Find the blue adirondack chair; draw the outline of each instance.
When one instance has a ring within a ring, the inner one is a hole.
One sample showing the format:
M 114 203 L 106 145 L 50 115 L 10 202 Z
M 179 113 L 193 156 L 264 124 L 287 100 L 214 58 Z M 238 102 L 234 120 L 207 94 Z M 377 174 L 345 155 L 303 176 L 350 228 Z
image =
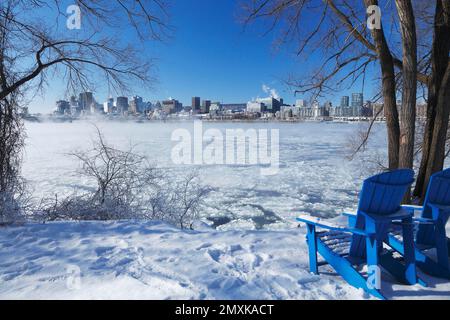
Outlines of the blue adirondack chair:
M 417 266 L 425 272 L 433 276 L 445 278 L 450 278 L 449 249 L 449 240 L 446 235 L 445 227 L 450 215 L 450 168 L 433 175 L 430 180 L 423 206 L 403 206 L 403 208 L 412 212 L 417 211 L 421 211 L 421 218 L 414 218 L 415 224 L 415 235 L 416 245 L 415 254 Z M 398 232 L 398 228 L 393 227 L 392 232 L 389 238 L 389 245 L 402 254 L 402 239 Z M 427 249 L 436 248 L 436 261 L 426 254 Z
M 318 274 L 318 266 L 329 264 L 350 284 L 355 287 L 360 288 L 380 299 L 384 299 L 381 288 L 381 267 L 406 284 L 415 284 L 419 282 L 416 272 L 414 252 L 413 223 L 412 225 L 413 212 L 401 209 L 401 202 L 407 190 L 413 182 L 414 172 L 408 169 L 402 169 L 376 175 L 364 181 L 360 197 L 358 208 L 353 227 L 338 227 L 316 221 L 311 217 L 301 217 L 296 220 L 307 224 L 307 240 L 309 251 L 310 272 Z M 402 225 L 404 260 L 399 262 L 393 255 L 391 251 L 385 251 L 382 246 L 389 236 L 388 231 L 393 221 L 400 221 Z M 367 273 L 358 272 L 360 265 L 367 265 Z M 318 253 L 324 258 L 323 262 L 318 263 Z

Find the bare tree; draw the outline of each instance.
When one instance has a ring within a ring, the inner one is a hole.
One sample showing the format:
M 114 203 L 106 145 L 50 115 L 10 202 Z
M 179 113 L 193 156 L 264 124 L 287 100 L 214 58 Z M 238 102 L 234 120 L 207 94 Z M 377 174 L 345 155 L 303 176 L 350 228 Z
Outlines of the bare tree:
M 417 89 L 417 45 L 415 19 L 411 1 L 407 0 L 396 0 L 397 10 L 401 27 L 403 54 L 403 61 L 402 77 L 403 81 L 402 92 L 402 102 L 400 116 L 400 125 L 401 129 L 399 157 L 399 168 L 413 168 L 413 161 L 415 134 L 416 111 Z
M 121 150 L 109 145 L 99 130 L 96 126 L 96 137 L 92 142 L 92 147 L 88 150 L 80 150 L 69 153 L 68 155 L 78 160 L 80 165 L 77 171 L 79 175 L 87 178 L 92 181 L 94 188 L 92 192 L 81 193 L 77 192 L 61 198 L 56 195 L 51 198 L 42 199 L 37 210 L 37 218 L 50 221 L 63 219 L 82 220 L 104 220 L 138 218 L 143 210 L 142 204 L 144 189 L 156 187 L 159 176 L 155 167 L 150 165 L 146 158 L 134 152 L 133 146 L 126 150 Z
M 387 42 L 383 27 L 379 28 L 375 28 L 371 30 L 373 41 L 374 39 L 375 47 L 381 68 L 382 86 L 382 94 L 384 103 L 383 107 L 386 119 L 388 140 L 388 155 L 389 169 L 395 169 L 399 167 L 400 137 L 400 130 L 399 117 L 396 103 L 396 86 L 395 73 L 394 58 Z M 367 8 L 373 5 L 378 6 L 378 0 L 366 0 L 365 3 Z
M 212 189 L 208 186 L 202 185 L 199 178 L 198 173 L 194 171 L 178 178 L 175 173 L 166 172 L 158 176 L 157 183 L 153 187 L 144 189 L 144 195 L 142 199 L 142 208 L 143 218 L 149 219 L 166 221 L 183 229 L 188 228 L 193 229 L 193 224 L 199 217 L 199 213 L 204 207 L 204 203 Z
M 192 228 L 193 223 L 197 218 L 206 198 L 210 192 L 210 188 L 201 184 L 197 172 L 191 172 L 184 175 L 178 175 L 151 165 L 145 157 L 136 153 L 132 147 L 126 150 L 121 150 L 109 145 L 100 131 L 96 126 L 96 135 L 91 149 L 72 152 L 68 155 L 74 157 L 81 163 L 77 173 L 90 179 L 94 182 L 95 187 L 93 192 L 76 193 L 60 198 L 56 196 L 41 200 L 35 215 L 36 219 L 47 221 L 62 220 L 96 220 L 135 219 L 148 219 L 165 221 L 182 228 Z
M 210 188 L 201 185 L 198 180 L 198 176 L 194 171 L 185 176 L 181 181 L 177 182 L 176 186 L 173 190 L 170 199 L 168 210 L 169 215 L 174 222 L 182 228 L 192 228 L 193 224 L 198 217 L 199 210 L 202 206 L 204 200 L 211 190 Z
M 25 133 L 19 114 L 26 98 L 45 89 L 48 79 L 58 77 L 67 84 L 67 89 L 73 93 L 81 89 L 93 89 L 96 83 L 104 83 L 110 90 L 126 91 L 129 84 L 137 81 L 149 86 L 154 78 L 152 74 L 152 62 L 135 43 L 127 43 L 128 38 L 113 37 L 117 32 L 130 26 L 142 41 L 164 39 L 170 30 L 168 23 L 167 3 L 162 0 L 129 1 L 125 0 L 75 0 L 81 12 L 82 24 L 80 30 L 69 30 L 66 26 L 66 11 L 57 0 L 1 0 L 0 5 L 0 199 L 0 218 L 17 206 L 17 202 L 24 189 L 24 181 L 20 176 L 21 155 L 24 144 Z
M 41 89 L 50 75 L 56 74 L 66 80 L 69 89 L 89 88 L 93 86 L 96 80 L 101 79 L 113 89 L 124 90 L 130 81 L 139 80 L 147 84 L 151 78 L 151 60 L 135 46 L 121 38 L 110 35 L 131 24 L 134 29 L 142 40 L 161 40 L 169 29 L 166 19 L 167 15 L 166 9 L 167 5 L 163 0 L 132 1 L 80 0 L 75 1 L 81 10 L 82 23 L 80 31 L 70 30 L 65 27 L 67 17 L 63 14 L 66 8 L 60 8 L 59 0 L 39 1 L 5 0 L 0 6 L 0 29 L 7 37 L 2 45 L 9 54 L 3 56 L 0 64 L 5 72 L 5 85 L 0 91 L 0 100 L 26 85 Z
M 400 113 L 400 130 L 399 167 L 413 169 L 415 138 L 416 112 L 417 88 L 417 44 L 416 27 L 412 4 L 410 0 L 396 0 L 396 4 L 401 28 L 403 55 L 402 53 L 403 60 L 402 79 L 403 79 L 402 92 L 402 101 Z M 405 196 L 404 202 L 409 203 L 411 196 L 410 189 Z
M 336 92 L 344 86 L 351 87 L 357 79 L 365 81 L 368 65 L 379 62 L 382 85 L 382 94 L 388 134 L 388 161 L 390 170 L 400 167 L 412 167 L 414 140 L 415 105 L 417 86 L 420 85 L 428 99 L 428 112 L 422 148 L 422 160 L 414 194 L 423 197 L 430 174 L 442 168 L 445 154 L 445 141 L 448 119 L 445 115 L 445 110 L 449 108 L 450 101 L 445 99 L 447 90 L 445 76 L 449 62 L 450 32 L 450 3 L 445 0 L 437 0 L 433 3 L 418 1 L 399 1 L 383 3 L 381 27 L 370 30 L 366 27 L 366 10 L 379 4 L 377 0 L 365 0 L 361 2 L 352 2 L 345 0 L 324 0 L 320 2 L 309 0 L 248 0 L 243 4 L 246 15 L 245 24 L 257 19 L 270 22 L 268 31 L 279 31 L 279 43 L 285 44 L 294 43 L 298 45 L 297 54 L 306 56 L 318 51 L 325 57 L 322 63 L 318 63 L 317 70 L 307 77 L 289 76 L 287 83 L 300 93 L 311 93 L 315 96 Z M 400 117 L 396 105 L 396 96 L 398 91 L 402 92 L 403 104 Z M 369 135 L 364 135 L 361 144 L 357 149 L 361 151 Z M 398 39 L 402 39 L 403 54 L 396 49 L 401 47 Z M 416 30 L 423 36 L 416 39 Z M 443 108 L 439 111 L 441 120 L 437 119 L 438 108 Z M 386 20 L 390 28 L 385 27 Z
M 95 180 L 96 184 L 96 191 L 92 197 L 91 201 L 101 206 L 106 205 L 119 205 L 128 207 L 128 212 L 135 202 L 135 195 L 139 194 L 140 190 L 144 187 L 144 183 L 150 185 L 155 183 L 156 174 L 154 168 L 149 165 L 146 158 L 134 152 L 132 147 L 124 151 L 115 148 L 108 144 L 99 129 L 96 126 L 97 136 L 93 141 L 93 145 L 91 149 L 86 151 L 78 151 L 68 154 L 79 160 L 80 164 L 79 174 Z M 101 218 L 109 219 L 108 215 Z
M 436 0 L 434 19 L 432 23 L 433 32 L 431 50 L 429 61 L 430 76 L 426 84 L 428 96 L 427 99 L 427 117 L 424 132 L 423 142 L 421 147 L 422 157 L 414 193 L 415 196 L 423 199 L 426 191 L 429 179 L 434 172 L 442 169 L 444 160 L 442 156 L 442 150 L 445 150 L 445 142 L 444 142 L 448 125 L 448 117 L 441 118 L 445 115 L 445 110 L 450 108 L 450 101 L 446 97 L 448 90 L 446 76 L 450 62 L 449 56 L 450 52 L 450 5 L 448 1 L 442 0 Z
M 345 88 L 350 88 L 359 80 L 365 82 L 368 69 L 370 65 L 379 62 L 382 81 L 382 94 L 384 102 L 384 111 L 387 121 L 389 168 L 394 169 L 398 167 L 399 159 L 400 137 L 399 117 L 396 105 L 396 77 L 395 68 L 402 68 L 402 61 L 397 58 L 390 48 L 383 26 L 370 30 L 366 26 L 366 9 L 372 5 L 378 5 L 378 0 L 366 0 L 356 5 L 347 1 L 325 0 L 320 3 L 309 0 L 294 1 L 290 0 L 250 0 L 245 3 L 244 8 L 247 18 L 244 22 L 248 23 L 256 19 L 261 18 L 271 21 L 270 30 L 280 29 L 280 43 L 294 42 L 298 43 L 297 54 L 305 56 L 319 51 L 325 57 L 310 77 L 289 76 L 287 84 L 295 89 L 295 93 L 311 93 L 314 97 L 337 92 Z

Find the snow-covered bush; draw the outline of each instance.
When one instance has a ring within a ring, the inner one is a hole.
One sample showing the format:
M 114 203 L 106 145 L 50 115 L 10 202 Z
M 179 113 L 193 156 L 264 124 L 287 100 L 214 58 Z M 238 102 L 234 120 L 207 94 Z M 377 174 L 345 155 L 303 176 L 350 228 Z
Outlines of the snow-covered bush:
M 0 192 L 0 225 L 9 224 L 17 221 L 22 213 L 22 208 L 18 200 L 13 193 L 9 192 Z
M 80 161 L 80 167 L 78 173 L 95 181 L 97 186 L 93 192 L 77 193 L 60 198 L 56 194 L 53 198 L 42 199 L 34 216 L 38 220 L 50 221 L 61 220 L 108 220 L 131 219 L 154 219 L 166 221 L 181 228 L 191 228 L 210 189 L 201 185 L 198 174 L 191 172 L 182 177 L 171 175 L 170 171 L 157 168 L 149 164 L 146 158 L 134 152 L 133 148 L 123 151 L 109 145 L 97 127 L 97 137 L 89 151 L 77 151 L 69 154 Z
M 8 224 L 20 220 L 24 212 L 27 201 L 27 190 L 25 181 L 21 176 L 22 155 L 25 136 L 22 119 L 19 115 L 19 96 L 16 94 L 10 94 L 8 98 L 0 99 L 0 224 Z
M 99 202 L 95 194 L 88 193 L 80 194 L 75 193 L 59 199 L 57 195 L 53 198 L 42 199 L 37 209 L 34 214 L 34 219 L 44 221 L 71 220 L 112 220 L 134 218 L 131 208 L 128 205 L 124 204 L 119 201 L 121 199 L 106 199 L 102 202 Z
M 168 175 L 162 175 L 158 177 L 158 183 L 151 187 L 147 188 L 141 203 L 142 212 L 146 218 L 162 220 L 169 222 L 182 228 L 192 228 L 193 223 L 198 217 L 199 212 L 203 205 L 205 199 L 211 191 L 210 187 L 201 185 L 198 175 L 195 171 L 187 174 L 181 177 L 176 177 Z

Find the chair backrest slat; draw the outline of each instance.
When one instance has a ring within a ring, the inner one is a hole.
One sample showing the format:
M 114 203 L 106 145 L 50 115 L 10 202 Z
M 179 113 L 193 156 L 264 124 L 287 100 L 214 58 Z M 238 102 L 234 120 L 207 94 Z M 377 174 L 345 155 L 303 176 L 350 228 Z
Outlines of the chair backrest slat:
M 408 169 L 401 169 L 376 175 L 364 181 L 360 197 L 355 228 L 365 229 L 365 218 L 362 212 L 369 214 L 382 216 L 391 214 L 396 212 L 400 209 L 401 203 L 406 192 L 413 182 L 414 172 Z M 365 256 L 365 238 L 354 234 L 350 252 L 350 256 L 361 257 Z
M 439 205 L 444 206 L 450 206 L 450 169 L 447 169 L 436 173 L 431 176 L 428 187 L 423 206 L 424 206 L 422 217 L 428 219 L 432 218 L 432 210 L 429 205 L 430 203 Z M 434 236 L 434 230 L 432 226 L 428 225 L 420 225 L 419 230 L 417 234 L 417 242 L 421 244 L 433 245 L 435 241 Z

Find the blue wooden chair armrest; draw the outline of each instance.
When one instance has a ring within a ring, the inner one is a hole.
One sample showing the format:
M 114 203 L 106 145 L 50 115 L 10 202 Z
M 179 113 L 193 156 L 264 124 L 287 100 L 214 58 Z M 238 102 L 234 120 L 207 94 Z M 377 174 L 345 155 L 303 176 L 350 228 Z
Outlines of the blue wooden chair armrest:
M 332 225 L 321 222 L 319 219 L 311 220 L 315 218 L 309 216 L 305 218 L 301 217 L 296 218 L 297 221 L 301 222 L 321 228 L 335 231 L 339 231 L 346 232 L 363 236 L 367 237 L 372 236 L 374 236 L 374 234 L 369 234 L 362 230 L 353 228 L 349 228 L 341 226 Z
M 414 213 L 410 211 L 403 208 L 391 214 L 381 215 L 368 213 L 366 212 L 360 211 L 360 213 L 373 220 L 382 222 L 386 221 L 402 220 L 408 218 L 412 218 L 414 214 Z
M 353 213 L 345 212 L 341 214 L 344 216 L 349 217 L 351 218 L 356 217 L 356 213 Z
M 449 212 L 450 210 L 450 206 L 441 205 L 432 203 L 428 203 L 428 206 L 432 207 L 431 208 L 436 210 L 436 209 L 442 212 Z
M 436 204 L 430 202 L 427 204 L 432 210 L 432 219 L 434 220 L 443 219 L 441 218 L 447 215 L 450 214 L 450 206 L 448 206 Z
M 435 224 L 435 221 L 432 219 L 425 218 L 419 217 L 415 217 L 414 219 L 413 217 L 413 222 L 415 222 L 419 224 Z
M 367 213 L 361 211 L 361 213 L 376 220 L 400 220 L 409 217 L 411 217 L 411 208 L 414 207 L 414 211 L 419 209 L 415 209 L 416 206 L 411 206 L 406 207 L 402 206 L 400 210 L 394 213 L 393 214 L 380 216 L 375 214 Z M 357 215 L 356 213 L 349 213 L 345 212 L 341 215 L 348 217 L 350 219 L 348 220 L 356 219 Z M 417 207 L 421 209 L 423 207 Z
M 435 224 L 435 220 L 426 218 L 418 217 L 414 217 L 413 219 L 412 217 L 412 222 L 416 224 Z M 404 223 L 400 221 L 396 221 L 392 224 L 399 225 L 400 225 Z
M 354 228 L 356 224 L 357 220 L 357 216 L 356 213 L 351 213 L 345 212 L 341 214 L 346 217 L 347 217 L 348 221 L 348 225 L 350 228 Z
M 413 205 L 402 205 L 401 207 L 406 210 L 409 211 L 415 212 L 416 211 L 423 211 L 423 206 Z

